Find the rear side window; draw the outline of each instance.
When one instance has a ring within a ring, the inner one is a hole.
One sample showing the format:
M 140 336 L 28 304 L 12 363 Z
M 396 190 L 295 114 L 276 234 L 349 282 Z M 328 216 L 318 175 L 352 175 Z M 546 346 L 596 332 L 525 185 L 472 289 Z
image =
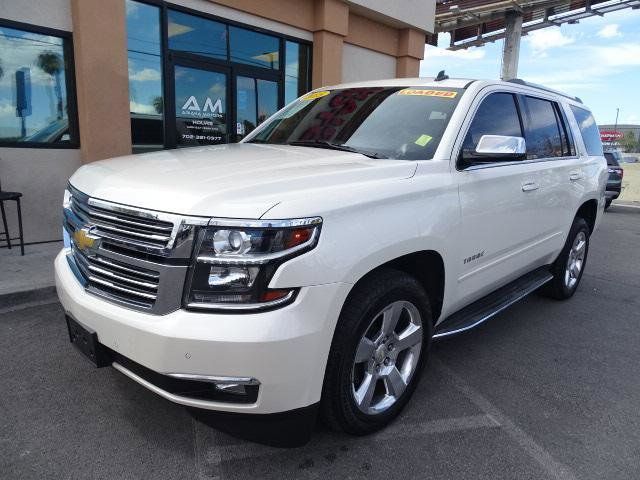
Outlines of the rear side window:
M 588 110 L 572 105 L 570 107 L 578 125 L 583 138 L 588 155 L 599 156 L 603 155 L 603 151 L 600 136 L 600 132 L 592 115 Z
M 546 100 L 527 96 L 525 99 L 526 124 L 525 131 L 525 136 L 528 159 L 536 159 L 554 157 L 560 157 L 568 154 L 565 145 L 567 145 L 566 135 L 562 135 L 564 128 L 559 120 L 557 108 L 553 102 Z
M 462 155 L 463 159 L 467 160 L 472 159 L 475 161 L 479 160 L 474 157 L 475 148 L 480 139 L 483 135 L 496 135 L 522 137 L 522 131 L 518 112 L 513 94 L 508 93 L 493 93 L 483 100 L 478 109 L 468 131 L 463 144 Z M 496 161 L 495 158 L 490 161 Z

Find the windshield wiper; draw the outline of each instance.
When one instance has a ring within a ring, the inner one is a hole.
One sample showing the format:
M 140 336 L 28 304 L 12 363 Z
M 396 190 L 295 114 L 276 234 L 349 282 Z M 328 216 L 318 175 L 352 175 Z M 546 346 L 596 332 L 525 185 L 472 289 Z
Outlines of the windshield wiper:
M 371 152 L 352 147 L 342 144 L 337 144 L 323 140 L 316 140 L 312 141 L 296 141 L 288 142 L 287 145 L 300 146 L 304 146 L 329 149 L 348 152 L 361 154 L 373 159 L 387 159 L 388 157 L 375 152 Z

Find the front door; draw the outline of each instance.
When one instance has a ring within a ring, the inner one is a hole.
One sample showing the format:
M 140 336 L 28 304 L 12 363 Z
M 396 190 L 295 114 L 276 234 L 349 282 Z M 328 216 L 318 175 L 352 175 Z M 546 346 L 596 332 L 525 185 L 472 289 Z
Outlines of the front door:
M 173 98 L 173 108 L 175 115 L 167 115 L 167 147 L 182 147 L 228 143 L 230 139 L 230 113 L 229 104 L 230 94 L 229 73 L 228 69 L 216 66 L 184 60 L 173 60 L 172 65 L 173 73 L 171 77 Z

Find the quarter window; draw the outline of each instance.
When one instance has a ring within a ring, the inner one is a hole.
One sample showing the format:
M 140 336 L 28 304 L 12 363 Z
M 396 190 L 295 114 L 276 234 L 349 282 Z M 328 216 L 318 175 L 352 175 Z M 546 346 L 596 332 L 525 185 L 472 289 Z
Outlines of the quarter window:
M 70 62 L 71 46 L 69 37 L 49 33 L 43 34 L 37 33 L 40 29 L 34 31 L 0 26 L 0 145 L 24 146 L 76 147 L 78 143 L 73 86 L 73 75 Z
M 571 104 L 571 109 L 581 132 L 588 155 L 599 156 L 603 156 L 602 142 L 601 144 L 600 134 L 594 118 L 588 110 L 572 105 Z
M 463 145 L 462 156 L 464 161 L 476 162 L 480 161 L 487 162 L 494 162 L 498 160 L 494 158 L 481 158 L 475 155 L 475 148 L 483 135 L 494 135 L 522 137 L 522 132 L 520 120 L 514 97 L 511 93 L 493 93 L 483 100 L 478 109 L 466 135 Z M 507 160 L 512 161 L 513 157 Z
M 549 101 L 533 97 L 525 97 L 525 107 L 527 123 L 525 137 L 527 149 L 527 159 L 536 159 L 563 156 L 564 152 L 556 110 L 553 103 Z

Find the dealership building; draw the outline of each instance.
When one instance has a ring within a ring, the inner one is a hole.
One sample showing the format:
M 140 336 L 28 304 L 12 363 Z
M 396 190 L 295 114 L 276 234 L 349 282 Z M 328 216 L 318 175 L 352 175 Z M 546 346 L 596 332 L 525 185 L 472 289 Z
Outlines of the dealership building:
M 311 88 L 358 80 L 417 76 L 424 50 L 425 34 L 434 30 L 435 0 L 405 0 L 390 2 L 382 0 L 173 0 L 50 0 L 30 1 L 0 0 L 0 182 L 3 190 L 22 192 L 25 241 L 29 243 L 59 240 L 62 192 L 70 175 L 84 163 L 120 155 L 163 149 L 237 142 L 271 114 Z M 11 234 L 17 234 L 16 213 L 6 204 Z

